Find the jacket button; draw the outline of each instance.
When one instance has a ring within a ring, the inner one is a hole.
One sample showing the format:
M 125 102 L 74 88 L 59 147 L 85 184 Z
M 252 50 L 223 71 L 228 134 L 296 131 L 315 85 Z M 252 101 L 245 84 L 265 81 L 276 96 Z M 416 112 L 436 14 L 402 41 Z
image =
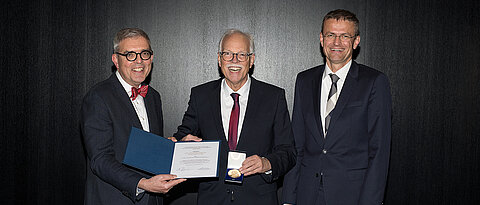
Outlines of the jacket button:
M 328 152 L 326 151 L 328 150 L 324 149 L 322 150 L 323 154 L 326 154 Z

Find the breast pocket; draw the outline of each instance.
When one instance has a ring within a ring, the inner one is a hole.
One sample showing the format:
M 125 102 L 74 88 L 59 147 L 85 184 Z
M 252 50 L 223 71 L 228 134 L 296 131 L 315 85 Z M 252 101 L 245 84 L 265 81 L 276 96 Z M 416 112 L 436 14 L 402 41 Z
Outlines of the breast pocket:
M 355 101 L 347 103 L 345 107 L 347 108 L 360 107 L 362 106 L 362 101 Z
M 363 181 L 366 173 L 367 168 L 362 168 L 364 169 L 347 170 L 347 177 L 352 181 Z

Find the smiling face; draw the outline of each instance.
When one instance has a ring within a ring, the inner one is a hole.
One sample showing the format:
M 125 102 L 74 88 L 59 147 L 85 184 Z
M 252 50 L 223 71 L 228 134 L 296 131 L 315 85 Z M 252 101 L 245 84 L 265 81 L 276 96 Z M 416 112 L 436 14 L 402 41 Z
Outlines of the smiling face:
M 353 22 L 349 21 L 332 19 L 329 19 L 324 22 L 323 33 L 324 34 L 320 34 L 320 40 L 324 53 L 326 57 L 326 61 L 327 65 L 331 68 L 333 72 L 336 72 L 351 60 L 353 54 L 353 50 L 356 49 L 360 41 L 360 35 L 346 41 L 342 41 L 339 37 L 335 37 L 335 38 L 331 40 L 327 40 L 324 35 L 332 34 L 337 36 L 344 35 L 355 36 L 355 26 Z
M 227 84 L 232 90 L 237 91 L 246 83 L 249 70 L 253 64 L 255 58 L 254 53 L 243 62 L 238 61 L 236 54 L 233 59 L 229 61 L 224 61 L 220 54 L 218 56 L 218 62 Z M 249 53 L 251 52 L 249 48 L 250 43 L 248 38 L 244 35 L 240 33 L 234 33 L 225 37 L 223 40 L 221 48 L 222 48 L 221 52 L 244 53 Z
M 128 61 L 125 56 L 123 56 L 116 54 L 112 54 L 112 60 L 121 76 L 128 84 L 132 86 L 137 88 L 146 78 L 150 72 L 152 66 L 153 54 L 149 60 L 142 60 L 138 54 L 136 60 L 132 61 Z M 150 50 L 150 46 L 147 40 L 144 37 L 139 36 L 122 39 L 119 44 L 118 48 L 118 52 L 124 54 L 131 51 L 139 53 L 145 50 Z

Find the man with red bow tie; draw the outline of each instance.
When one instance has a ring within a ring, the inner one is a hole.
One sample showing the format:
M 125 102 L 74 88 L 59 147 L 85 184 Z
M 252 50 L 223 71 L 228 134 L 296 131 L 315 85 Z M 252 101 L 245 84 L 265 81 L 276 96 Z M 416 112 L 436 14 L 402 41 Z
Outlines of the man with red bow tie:
M 142 85 L 152 68 L 153 53 L 148 35 L 140 29 L 134 28 L 127 28 L 119 31 L 114 38 L 114 52 L 111 59 L 118 70 L 104 81 L 97 84 L 84 97 L 81 114 L 81 128 L 87 156 L 87 176 L 85 194 L 85 204 L 114 204 L 118 205 L 129 204 L 164 204 L 160 194 L 168 192 L 173 186 L 186 180 L 184 179 L 175 179 L 176 176 L 166 174 L 150 176 L 121 164 L 124 156 L 132 126 L 158 135 L 163 136 L 163 123 L 161 102 L 159 93 L 147 85 Z

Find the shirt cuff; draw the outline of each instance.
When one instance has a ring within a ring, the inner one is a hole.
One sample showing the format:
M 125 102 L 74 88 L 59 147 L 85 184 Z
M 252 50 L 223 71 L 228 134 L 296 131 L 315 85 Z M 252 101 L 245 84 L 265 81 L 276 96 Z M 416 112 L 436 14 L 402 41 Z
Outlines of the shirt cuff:
M 136 192 L 136 196 L 137 196 L 142 193 L 146 191 L 142 189 L 137 187 Z
M 136 192 L 136 196 L 138 196 L 140 194 L 145 192 L 146 191 L 140 188 L 138 188 L 138 184 L 137 183 Z
M 263 173 L 268 175 L 272 174 L 272 170 L 271 169 L 269 170 Z M 268 160 L 268 159 L 264 157 L 260 157 L 263 158 L 267 160 Z

